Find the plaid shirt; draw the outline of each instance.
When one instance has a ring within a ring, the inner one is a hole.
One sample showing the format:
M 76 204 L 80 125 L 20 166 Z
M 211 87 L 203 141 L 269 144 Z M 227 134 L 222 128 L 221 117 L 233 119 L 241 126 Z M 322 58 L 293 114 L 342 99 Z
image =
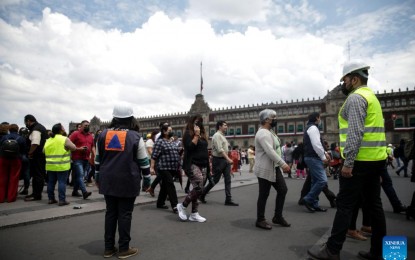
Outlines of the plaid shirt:
M 352 93 L 347 99 L 341 112 L 341 116 L 348 122 L 348 127 L 346 143 L 344 148 L 343 153 L 345 157 L 344 165 L 347 167 L 353 167 L 355 158 L 360 148 L 363 137 L 365 126 L 365 119 L 367 115 L 367 111 L 368 105 L 367 101 L 361 95 Z
M 157 169 L 160 170 L 178 170 L 180 161 L 179 150 L 177 146 L 172 142 L 167 141 L 163 138 L 159 138 L 154 145 L 152 154 L 151 159 L 155 160 L 157 164 Z

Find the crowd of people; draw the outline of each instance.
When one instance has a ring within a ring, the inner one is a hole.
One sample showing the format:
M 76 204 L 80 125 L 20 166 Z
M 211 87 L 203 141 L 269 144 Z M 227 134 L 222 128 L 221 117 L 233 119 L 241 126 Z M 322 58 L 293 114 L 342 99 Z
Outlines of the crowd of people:
M 283 174 L 290 178 L 305 179 L 298 204 L 303 206 L 308 213 L 324 212 L 328 210 L 319 205 L 319 194 L 324 193 L 333 208 L 337 208 L 330 237 L 319 247 L 308 250 L 309 255 L 317 259 L 340 259 L 340 252 L 346 236 L 359 240 L 367 240 L 366 235 L 371 235 L 371 251 L 359 252 L 359 256 L 365 259 L 382 259 L 382 239 L 386 234 L 386 224 L 380 194 L 382 187 L 397 214 L 408 210 L 397 196 L 387 169 L 397 163 L 397 176 L 403 171 L 405 177 L 409 177 L 407 168 L 411 157 L 405 156 L 405 139 L 396 148 L 386 142 L 382 112 L 379 102 L 367 84 L 369 66 L 351 62 L 344 66 L 342 90 L 347 97 L 339 113 L 339 143 L 329 144 L 323 140 L 319 129 L 321 118 L 318 112 L 310 113 L 302 143 L 287 142 L 283 144 L 274 130 L 277 124 L 277 112 L 271 109 L 265 109 L 259 113 L 260 127 L 255 135 L 255 143 L 244 150 L 237 146 L 231 147 L 225 135 L 228 126 L 226 121 L 216 121 L 216 131 L 211 140 L 211 151 L 208 147 L 208 134 L 205 129 L 202 115 L 193 115 L 188 119 L 182 140 L 174 137 L 170 122 L 161 122 L 159 128 L 147 136 L 145 141 L 139 133 L 139 126 L 130 107 L 114 106 L 112 122 L 108 128 L 91 134 L 88 120 L 81 121 L 76 130 L 67 134 L 62 124 L 56 123 L 49 131 L 30 114 L 24 117 L 25 127 L 20 128 L 15 124 L 4 122 L 0 125 L 0 202 L 13 202 L 17 199 L 19 178 L 24 180 L 20 194 L 25 196 L 25 201 L 41 201 L 45 181 L 47 185 L 48 204 L 67 205 L 66 192 L 70 172 L 73 185 L 72 196 L 87 199 L 92 195 L 87 189 L 93 178 L 106 203 L 104 245 L 104 257 L 110 257 L 116 254 L 122 259 L 138 254 L 138 249 L 130 246 L 130 234 L 135 198 L 144 190 L 154 197 L 156 186 L 160 185 L 156 208 L 169 209 L 166 203 L 168 199 L 172 211 L 181 221 L 202 222 L 208 220 L 199 213 L 199 202 L 205 203 L 210 190 L 224 177 L 225 206 L 240 206 L 232 197 L 231 178 L 237 172 L 241 172 L 241 164 L 249 164 L 249 172 L 258 177 L 257 213 L 255 227 L 271 231 L 272 226 L 266 219 L 265 210 L 271 187 L 276 190 L 275 207 L 271 223 L 287 228 L 291 226 L 284 217 L 284 205 L 288 188 Z M 182 181 L 183 172 L 187 176 L 186 197 L 179 202 L 174 181 Z M 339 181 L 340 187 L 337 196 L 329 189 L 327 179 L 332 176 Z M 356 219 L 361 208 L 363 216 L 362 230 L 356 229 Z M 114 244 L 117 227 L 119 236 L 118 247 Z M 58 183 L 58 197 L 55 196 L 55 184 Z M 32 193 L 29 193 L 30 178 L 32 182 Z M 152 183 L 150 175 L 156 175 Z M 186 212 L 191 204 L 191 213 Z

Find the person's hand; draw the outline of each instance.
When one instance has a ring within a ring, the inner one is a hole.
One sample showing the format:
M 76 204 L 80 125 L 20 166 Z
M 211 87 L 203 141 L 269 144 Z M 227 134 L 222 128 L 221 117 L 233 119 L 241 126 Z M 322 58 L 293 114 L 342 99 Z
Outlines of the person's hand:
M 194 127 L 194 131 L 195 135 L 200 135 L 200 129 L 196 124 Z
M 353 176 L 352 173 L 353 168 L 351 167 L 352 168 L 345 166 L 343 166 L 341 171 L 341 175 L 346 178 L 351 178 Z
M 151 175 L 155 175 L 155 172 L 154 167 L 151 167 L 150 170 Z
M 233 160 L 229 158 L 227 160 L 229 164 L 233 164 Z
M 285 164 L 280 168 L 282 169 L 284 173 L 290 173 L 291 169 L 289 165 Z
M 329 161 L 330 160 L 326 159 L 324 161 L 323 159 L 323 164 L 326 165 L 328 165 Z

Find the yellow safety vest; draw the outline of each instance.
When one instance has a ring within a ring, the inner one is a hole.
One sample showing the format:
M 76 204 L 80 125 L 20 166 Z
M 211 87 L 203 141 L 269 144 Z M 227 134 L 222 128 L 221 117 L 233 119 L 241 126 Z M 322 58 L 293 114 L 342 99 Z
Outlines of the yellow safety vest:
M 70 151 L 65 150 L 65 142 L 67 137 L 58 134 L 53 138 L 47 139 L 44 148 L 46 159 L 46 171 L 65 171 L 70 169 Z
M 357 161 L 378 161 L 387 159 L 386 146 L 386 140 L 382 110 L 379 101 L 371 89 L 366 86 L 358 89 L 353 92 L 360 95 L 365 98 L 368 104 L 367 113 L 365 120 L 365 127 L 363 137 L 360 148 L 355 159 Z M 347 101 L 347 99 L 340 110 L 338 115 L 340 144 L 340 149 L 342 157 L 345 158 L 343 151 L 346 143 L 348 127 L 348 122 L 341 116 L 343 108 Z

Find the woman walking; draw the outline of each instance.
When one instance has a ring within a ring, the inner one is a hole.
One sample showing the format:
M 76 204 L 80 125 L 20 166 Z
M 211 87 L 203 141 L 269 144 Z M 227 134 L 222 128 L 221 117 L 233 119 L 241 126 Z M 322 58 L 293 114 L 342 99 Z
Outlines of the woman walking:
M 257 203 L 257 216 L 256 227 L 269 230 L 273 227 L 265 220 L 265 209 L 271 186 L 277 191 L 274 216 L 272 220 L 273 224 L 278 224 L 285 227 L 289 227 L 291 225 L 283 218 L 282 213 L 286 194 L 288 190 L 284 179 L 282 173 L 283 172 L 287 173 L 291 171 L 290 167 L 288 165 L 281 157 L 282 152 L 281 149 L 280 140 L 273 129 L 276 125 L 276 111 L 269 109 L 265 109 L 259 113 L 261 127 L 260 127 L 255 137 L 255 160 L 254 173 L 258 178 L 259 193 Z
M 179 166 L 180 162 L 180 157 L 178 148 L 172 141 L 173 132 L 172 131 L 172 127 L 168 124 L 164 124 L 161 129 L 161 134 L 154 145 L 152 154 L 151 159 L 151 165 L 150 170 L 151 174 L 155 174 L 155 166 L 161 178 L 161 187 L 157 202 L 157 208 L 168 209 L 168 207 L 165 203 L 168 195 L 174 213 L 177 213 L 177 209 L 176 207 L 178 202 L 176 190 L 173 179 L 178 173 Z
M 207 174 L 210 174 L 208 146 L 207 136 L 203 124 L 203 119 L 201 115 L 196 115 L 191 117 L 187 124 L 183 139 L 184 154 L 183 161 L 183 168 L 191 183 L 193 188 L 185 198 L 183 202 L 178 204 L 177 207 L 179 218 L 184 221 L 188 219 L 191 221 L 200 222 L 205 222 L 206 218 L 200 216 L 198 212 L 198 197 L 202 194 L 204 182 Z M 191 203 L 192 205 L 192 212 L 189 217 L 187 217 L 186 208 Z

